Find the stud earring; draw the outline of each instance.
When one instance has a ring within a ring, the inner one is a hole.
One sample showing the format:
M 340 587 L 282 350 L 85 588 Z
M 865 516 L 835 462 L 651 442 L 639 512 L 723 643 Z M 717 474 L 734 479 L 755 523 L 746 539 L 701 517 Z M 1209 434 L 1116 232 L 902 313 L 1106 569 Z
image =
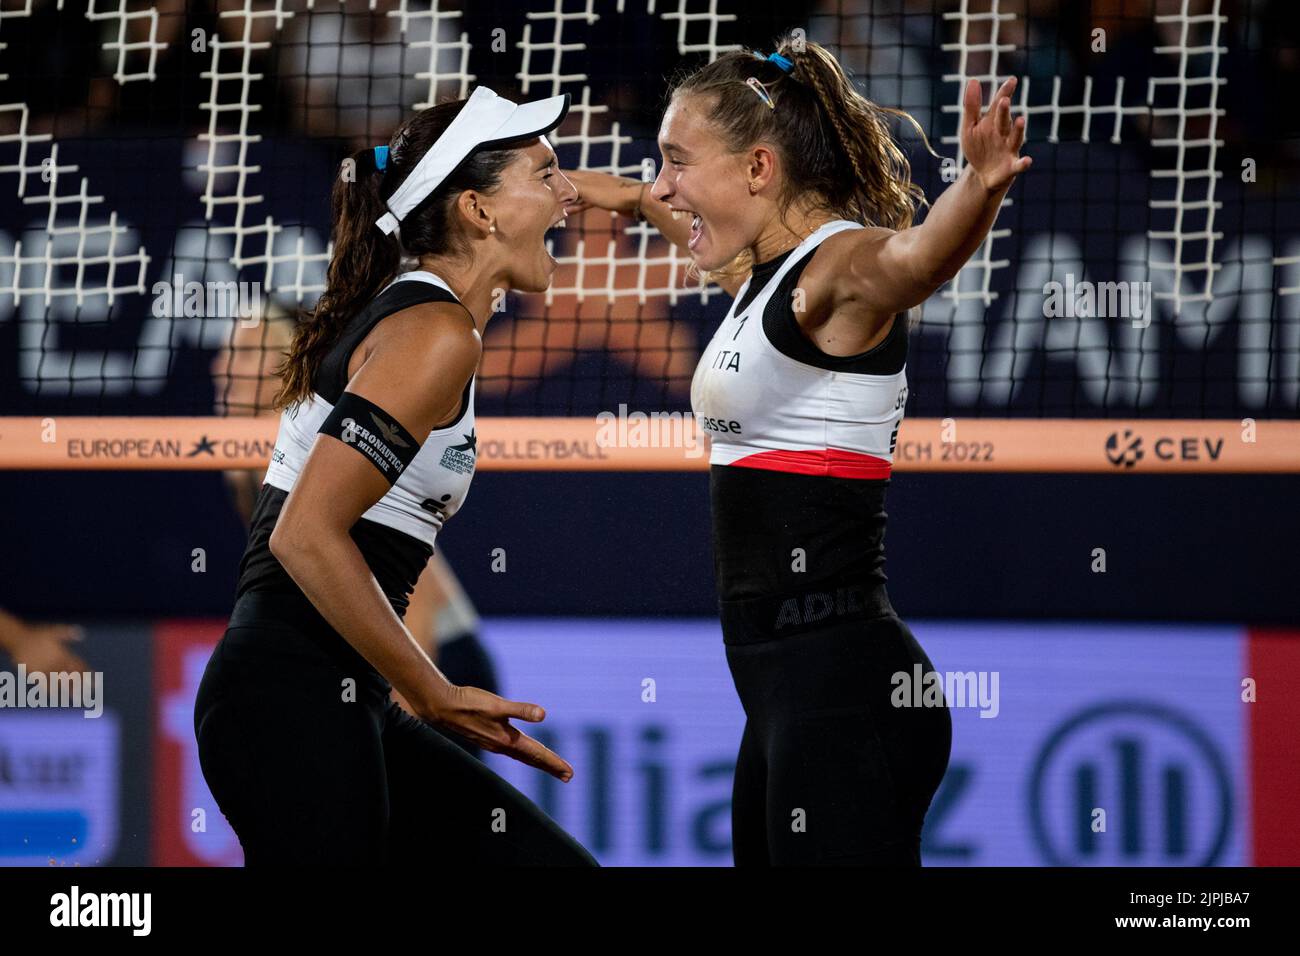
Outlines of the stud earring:
M 495 225 L 494 224 L 490 226 L 490 233 L 495 233 L 496 229 Z

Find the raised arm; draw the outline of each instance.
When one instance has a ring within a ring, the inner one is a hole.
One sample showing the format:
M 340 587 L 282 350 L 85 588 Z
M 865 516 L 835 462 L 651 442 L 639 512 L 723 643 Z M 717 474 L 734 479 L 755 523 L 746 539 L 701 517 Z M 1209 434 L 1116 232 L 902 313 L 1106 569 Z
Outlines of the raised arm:
M 1031 157 L 1018 156 L 1025 137 L 1025 117 L 1012 118 L 1010 96 L 1017 84 L 1014 77 L 1005 82 L 982 117 L 979 81 L 971 80 L 964 92 L 961 147 L 968 163 L 958 180 L 946 189 L 931 208 L 923 224 L 902 230 L 869 229 L 853 235 L 839 298 L 858 298 L 872 304 L 873 311 L 889 316 L 920 304 L 954 276 L 983 242 L 993 224 L 1002 201 L 1017 175 L 1031 167 Z

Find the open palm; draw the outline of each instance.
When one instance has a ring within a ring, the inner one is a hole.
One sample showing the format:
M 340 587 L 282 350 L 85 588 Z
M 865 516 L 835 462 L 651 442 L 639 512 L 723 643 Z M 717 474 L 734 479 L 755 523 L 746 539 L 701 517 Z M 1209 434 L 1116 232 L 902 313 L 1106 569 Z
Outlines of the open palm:
M 962 152 L 985 186 L 992 191 L 1004 190 L 1016 176 L 1030 167 L 1032 158 L 1018 155 L 1025 138 L 1025 116 L 1012 119 L 1010 97 L 1017 84 L 1016 77 L 1010 77 L 993 97 L 987 112 L 981 114 L 982 97 L 979 81 L 971 79 L 964 90 L 961 136 Z

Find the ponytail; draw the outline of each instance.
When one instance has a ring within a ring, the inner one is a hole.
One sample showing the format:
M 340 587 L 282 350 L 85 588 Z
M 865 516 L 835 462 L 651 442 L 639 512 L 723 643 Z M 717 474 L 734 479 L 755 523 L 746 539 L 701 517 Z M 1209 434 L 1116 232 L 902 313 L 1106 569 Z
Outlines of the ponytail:
M 917 207 L 925 204 L 924 192 L 912 180 L 909 160 L 892 137 L 886 118 L 891 115 L 909 121 L 917 130 L 926 148 L 933 153 L 924 131 L 911 115 L 901 110 L 879 106 L 857 92 L 841 66 L 825 47 L 806 41 L 803 54 L 788 54 L 794 63 L 792 78 L 809 86 L 814 92 L 823 113 L 834 129 L 837 143 L 852 174 L 851 189 L 845 203 L 846 217 L 867 224 L 902 230 L 911 226 Z
M 302 401 L 312 392 L 311 377 L 350 319 L 398 273 L 401 262 L 401 249 L 396 235 L 384 235 L 374 224 L 387 210 L 381 192 L 385 174 L 376 165 L 374 148 L 362 149 L 343 162 L 332 192 L 333 229 L 332 233 L 333 251 L 328 268 L 326 289 L 311 312 L 300 319 L 282 369 L 282 384 L 274 402 L 276 409 Z
M 332 253 L 327 272 L 327 286 L 313 310 L 301 314 L 286 358 L 277 371 L 282 381 L 273 406 L 281 409 L 307 399 L 313 391 L 312 380 L 321 362 L 352 320 L 400 272 L 404 257 L 471 257 L 472 246 L 455 219 L 455 200 L 467 189 L 489 194 L 500 185 L 502 172 L 533 139 L 506 142 L 471 153 L 429 196 L 403 217 L 399 231 L 387 236 L 375 224 L 388 210 L 385 202 L 402 184 L 468 101 L 445 102 L 415 114 L 396 131 L 388 147 L 378 147 L 382 158 L 377 165 L 376 148 L 362 149 L 341 163 L 340 174 L 332 189 Z

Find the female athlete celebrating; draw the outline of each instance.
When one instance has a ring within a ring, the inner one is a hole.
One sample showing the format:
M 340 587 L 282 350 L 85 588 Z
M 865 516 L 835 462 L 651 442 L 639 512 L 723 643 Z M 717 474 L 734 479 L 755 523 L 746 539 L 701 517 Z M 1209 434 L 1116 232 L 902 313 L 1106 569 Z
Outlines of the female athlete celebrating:
M 1019 155 L 1025 121 L 1011 121 L 1008 80 L 982 118 L 978 83 L 966 89 L 960 142 L 969 165 L 918 226 L 910 225 L 920 192 L 886 126 L 885 111 L 857 94 L 835 59 L 820 45 L 786 36 L 772 55 L 727 53 L 676 85 L 658 135 L 664 163 L 651 189 L 645 183 L 575 172 L 581 203 L 645 217 L 692 255 L 694 267 L 738 297 L 699 361 L 691 396 L 699 426 L 711 435 L 711 494 L 715 566 L 727 660 L 746 715 L 733 788 L 733 847 L 737 865 L 851 862 L 919 866 L 923 818 L 949 762 L 952 720 L 942 699 L 917 709 L 894 705 L 900 683 L 934 667 L 888 601 L 883 570 L 884 496 L 906 397 L 907 313 L 956 273 L 982 242 L 1013 179 L 1031 163 Z
M 312 316 L 295 329 L 276 405 L 284 408 L 274 453 L 257 501 L 230 624 L 207 666 L 196 701 L 195 724 L 204 776 L 244 847 L 246 863 L 427 861 L 452 853 L 472 862 L 589 865 L 595 860 L 528 799 L 429 726 L 435 723 L 490 751 L 505 753 L 568 781 L 573 771 L 564 760 L 509 724 L 510 718 L 540 722 L 543 709 L 447 682 L 402 622 L 409 594 L 433 550 L 436 533 L 465 500 L 476 462 L 473 384 L 483 330 L 501 290 L 544 291 L 555 266 L 542 241 L 575 195 L 543 134 L 558 125 L 568 108 L 567 95 L 517 106 L 480 86 L 469 99 L 421 111 L 399 128 L 390 145 L 357 152 L 334 187 L 334 249 L 325 290 Z M 423 721 L 389 701 L 394 687 Z M 417 258 L 419 268 L 399 274 L 403 254 Z

